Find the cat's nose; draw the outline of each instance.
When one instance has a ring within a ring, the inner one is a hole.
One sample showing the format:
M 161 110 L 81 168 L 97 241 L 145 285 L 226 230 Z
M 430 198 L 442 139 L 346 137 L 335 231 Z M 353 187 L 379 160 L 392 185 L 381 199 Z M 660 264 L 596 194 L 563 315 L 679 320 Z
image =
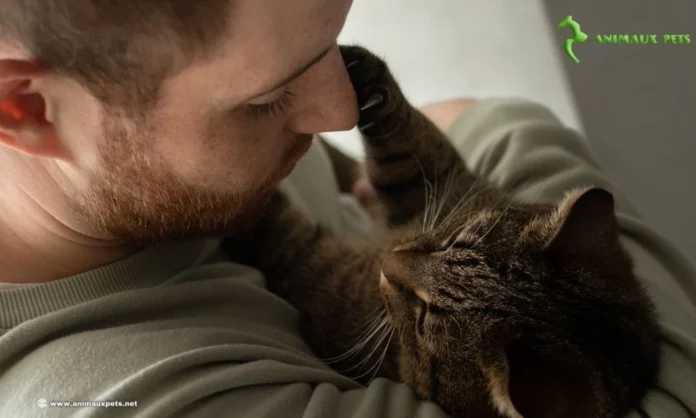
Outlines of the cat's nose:
M 409 251 L 392 251 L 388 255 L 384 262 L 382 269 L 381 281 L 381 285 L 392 287 L 402 291 L 411 292 L 427 303 L 430 299 L 424 285 L 420 279 L 423 275 L 423 268 L 427 261 L 427 256 L 421 253 Z

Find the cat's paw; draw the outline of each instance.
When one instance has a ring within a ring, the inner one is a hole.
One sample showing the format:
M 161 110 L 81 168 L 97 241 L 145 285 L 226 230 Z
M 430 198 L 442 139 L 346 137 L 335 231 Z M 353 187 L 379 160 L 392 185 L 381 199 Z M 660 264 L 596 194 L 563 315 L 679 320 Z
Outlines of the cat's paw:
M 357 126 L 364 135 L 371 136 L 384 134 L 389 124 L 387 119 L 396 113 L 398 106 L 404 99 L 398 86 L 391 74 L 386 63 L 374 54 L 364 48 L 356 46 L 341 46 L 340 49 L 356 93 L 360 110 L 360 118 Z

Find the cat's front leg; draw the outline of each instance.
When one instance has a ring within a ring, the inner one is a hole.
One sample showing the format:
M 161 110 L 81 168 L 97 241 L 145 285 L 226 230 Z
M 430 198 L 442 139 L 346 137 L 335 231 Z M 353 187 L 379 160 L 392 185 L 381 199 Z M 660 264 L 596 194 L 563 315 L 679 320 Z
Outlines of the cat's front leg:
M 235 261 L 244 263 L 260 270 L 265 276 L 268 289 L 294 306 L 300 314 L 299 326 L 305 340 L 320 358 L 336 360 L 330 363 L 335 369 L 360 381 L 369 380 L 373 375 L 397 379 L 396 341 L 386 338 L 391 329 L 386 322 L 385 310 L 379 291 L 379 278 L 382 261 L 381 250 L 355 248 L 329 231 L 314 223 L 291 204 L 287 197 L 276 191 L 263 215 L 253 228 L 238 236 L 227 239 L 223 245 L 225 252 Z M 375 366 L 381 354 L 386 351 L 380 367 Z
M 425 192 L 435 193 L 434 187 L 439 186 L 439 192 L 443 191 L 450 180 L 461 189 L 466 189 L 474 178 L 468 175 L 459 155 L 443 133 L 428 119 L 408 102 L 385 62 L 364 48 L 352 46 L 343 46 L 341 51 L 355 89 L 361 111 L 358 126 L 362 134 L 366 151 L 366 165 L 367 173 L 381 201 L 386 207 L 390 224 L 397 225 L 410 221 L 415 216 L 423 212 L 426 204 Z

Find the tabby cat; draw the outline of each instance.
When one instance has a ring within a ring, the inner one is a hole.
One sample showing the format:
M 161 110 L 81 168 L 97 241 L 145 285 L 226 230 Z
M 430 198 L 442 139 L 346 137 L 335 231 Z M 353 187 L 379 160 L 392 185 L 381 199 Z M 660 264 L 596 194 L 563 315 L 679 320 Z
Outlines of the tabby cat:
M 341 47 L 361 108 L 360 127 L 366 150 L 366 171 L 380 198 L 387 234 L 375 237 L 374 245 L 356 248 L 309 221 L 280 194 L 275 194 L 264 217 L 240 245 L 225 244 L 232 255 L 247 254 L 246 262 L 260 269 L 267 277 L 269 288 L 300 310 L 300 329 L 310 346 L 322 359 L 332 359 L 333 367 L 364 383 L 377 375 L 408 383 L 421 398 L 435 401 L 455 417 L 593 418 L 620 417 L 639 404 L 656 377 L 659 361 L 657 325 L 652 305 L 633 273 L 631 260 L 620 244 L 612 194 L 596 187 L 572 192 L 557 206 L 514 202 L 506 193 L 471 175 L 444 134 L 407 102 L 384 62 L 360 47 Z

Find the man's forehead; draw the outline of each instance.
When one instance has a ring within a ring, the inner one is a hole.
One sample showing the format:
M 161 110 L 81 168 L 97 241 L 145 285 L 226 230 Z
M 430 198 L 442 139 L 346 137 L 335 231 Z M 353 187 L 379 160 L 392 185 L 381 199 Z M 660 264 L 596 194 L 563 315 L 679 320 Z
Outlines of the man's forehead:
M 260 2 L 256 0 L 236 0 L 232 9 L 228 33 L 211 52 L 207 59 L 192 63 L 176 77 L 184 79 L 174 83 L 182 88 L 213 92 L 212 100 L 236 101 L 241 102 L 270 91 L 305 70 L 328 53 L 343 25 L 350 1 L 336 0 L 328 7 L 324 0 L 294 0 L 290 2 L 283 0 L 272 0 Z
M 298 78 L 308 70 L 314 65 L 320 61 L 330 52 L 333 47 L 333 42 L 332 45 L 325 49 L 315 56 L 315 57 L 305 64 L 299 65 L 297 66 L 297 70 L 295 70 L 289 75 L 281 79 L 277 82 L 273 84 L 269 87 L 261 91 L 261 93 L 255 95 L 250 98 L 251 99 L 267 94 L 285 85 L 290 83 Z

